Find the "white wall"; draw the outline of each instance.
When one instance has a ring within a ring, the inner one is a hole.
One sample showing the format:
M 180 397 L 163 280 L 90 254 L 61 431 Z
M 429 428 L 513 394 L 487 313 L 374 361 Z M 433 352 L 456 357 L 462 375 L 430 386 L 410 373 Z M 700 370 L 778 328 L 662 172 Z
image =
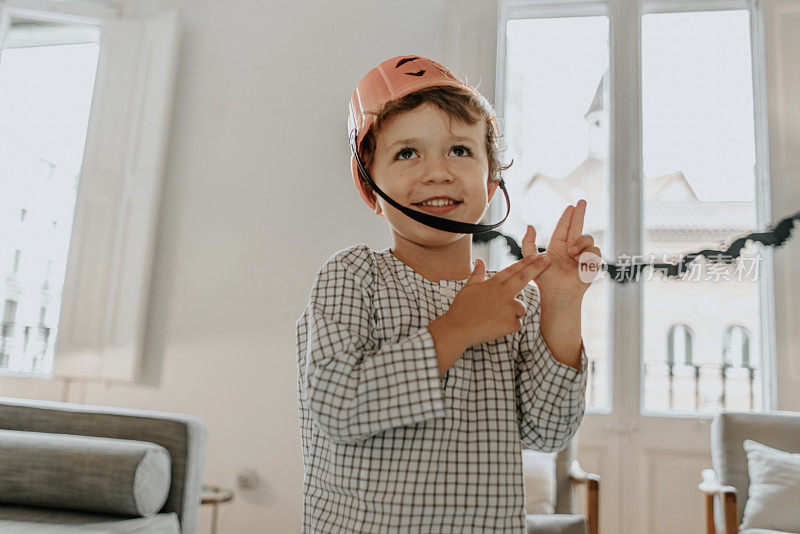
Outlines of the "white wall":
M 263 479 L 261 490 L 238 494 L 233 503 L 220 507 L 220 530 L 230 534 L 262 531 L 299 532 L 301 523 L 302 468 L 296 386 L 295 322 L 305 306 L 315 274 L 330 255 L 358 241 L 380 249 L 392 244 L 385 222 L 370 212 L 356 191 L 350 174 L 346 127 L 348 100 L 359 79 L 382 59 L 414 52 L 446 62 L 447 0 L 303 2 L 224 1 L 196 0 L 183 2 L 184 25 L 165 188 L 162 198 L 148 327 L 148 374 L 153 385 L 140 386 L 75 383 L 68 387 L 58 380 L 0 378 L 2 395 L 183 412 L 201 417 L 210 428 L 204 481 L 233 487 L 239 468 L 255 468 Z M 203 506 L 200 531 L 209 532 L 211 513 Z

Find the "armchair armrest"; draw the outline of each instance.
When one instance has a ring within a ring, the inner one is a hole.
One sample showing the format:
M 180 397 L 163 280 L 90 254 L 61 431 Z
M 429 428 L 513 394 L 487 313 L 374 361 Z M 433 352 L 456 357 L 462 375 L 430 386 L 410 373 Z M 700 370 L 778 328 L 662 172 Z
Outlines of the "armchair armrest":
M 737 491 L 735 487 L 720 484 L 713 469 L 704 469 L 702 472 L 702 481 L 697 488 L 705 494 L 705 502 L 706 534 L 716 534 L 716 530 L 714 520 L 714 496 L 719 495 L 723 504 L 724 534 L 738 534 L 738 514 L 736 498 Z
M 588 528 L 588 534 L 597 534 L 599 522 L 599 486 L 601 478 L 598 474 L 588 473 L 581 468 L 579 461 L 575 459 L 570 466 L 569 477 L 573 486 L 585 484 L 587 488 L 587 506 Z

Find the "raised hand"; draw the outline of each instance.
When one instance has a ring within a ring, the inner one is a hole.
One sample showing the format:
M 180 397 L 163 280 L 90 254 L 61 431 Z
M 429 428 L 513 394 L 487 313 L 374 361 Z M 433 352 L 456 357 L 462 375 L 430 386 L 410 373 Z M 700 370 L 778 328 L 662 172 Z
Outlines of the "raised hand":
M 544 254 L 536 257 L 523 258 L 485 280 L 485 267 L 481 259 L 475 259 L 475 268 L 466 283 L 455 297 L 449 309 L 443 316 L 449 327 L 458 332 L 464 349 L 479 343 L 495 340 L 509 333 L 521 330 L 527 307 L 516 297 L 526 285 L 548 267 L 549 260 Z
M 535 282 L 541 293 L 580 300 L 599 271 L 601 255 L 600 249 L 594 245 L 594 241 L 591 235 L 581 234 L 587 205 L 586 200 L 581 200 L 574 206 L 567 206 L 558 222 L 545 252 L 540 255 L 535 244 L 536 231 L 530 226 L 522 241 L 523 258 L 534 258 L 543 254 L 550 257 L 550 263 L 547 269 L 536 277 Z M 579 266 L 583 274 L 579 276 Z

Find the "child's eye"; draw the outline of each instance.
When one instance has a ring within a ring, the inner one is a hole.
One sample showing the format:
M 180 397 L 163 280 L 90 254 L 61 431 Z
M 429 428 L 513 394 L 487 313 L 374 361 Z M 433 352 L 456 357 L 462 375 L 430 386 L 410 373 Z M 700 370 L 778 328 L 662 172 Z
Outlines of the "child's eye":
M 414 149 L 410 147 L 403 147 L 398 152 L 395 157 L 395 159 L 399 159 L 401 160 L 405 159 L 409 159 L 411 158 L 403 157 L 404 154 L 408 154 L 409 156 L 412 154 Z
M 416 150 L 411 147 L 403 147 L 396 153 L 395 159 L 401 160 L 410 159 L 413 153 Z M 460 157 L 468 156 L 472 156 L 472 151 L 468 148 L 462 145 L 457 145 L 452 147 L 451 152 L 452 150 L 459 151 L 455 154 Z
M 453 149 L 455 150 L 459 150 L 463 151 L 463 155 L 468 156 L 472 154 L 471 150 L 468 148 L 464 146 L 458 145 L 460 146 L 454 146 Z

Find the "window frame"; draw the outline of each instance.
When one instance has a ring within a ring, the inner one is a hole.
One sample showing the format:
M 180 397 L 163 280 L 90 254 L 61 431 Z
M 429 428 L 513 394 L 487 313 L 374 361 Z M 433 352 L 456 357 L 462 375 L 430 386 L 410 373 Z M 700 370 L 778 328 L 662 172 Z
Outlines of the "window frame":
M 755 203 L 757 228 L 765 228 L 772 224 L 770 196 L 768 119 L 766 75 L 766 51 L 763 14 L 760 0 L 500 0 L 498 4 L 495 108 L 500 115 L 503 111 L 505 91 L 506 27 L 510 20 L 528 18 L 607 16 L 609 20 L 609 67 L 610 75 L 609 158 L 605 163 L 610 182 L 610 223 L 608 244 L 604 246 L 604 258 L 609 261 L 621 254 L 642 254 L 644 239 L 644 197 L 642 144 L 641 73 L 641 22 L 645 14 L 718 10 L 749 10 L 750 25 L 755 151 Z M 607 354 L 614 356 L 608 363 L 610 384 L 607 409 L 587 408 L 586 414 L 614 414 L 628 421 L 644 417 L 657 417 L 711 419 L 716 413 L 702 412 L 644 412 L 644 395 L 641 372 L 644 349 L 644 285 L 640 283 L 621 284 L 609 281 L 608 302 L 610 311 Z M 762 370 L 761 381 L 762 411 L 774 410 L 778 406 L 773 251 L 771 247 L 759 247 L 761 270 L 758 278 L 761 334 L 759 340 Z M 506 254 L 501 243 L 496 240 L 489 244 L 491 262 L 499 263 Z M 500 220 L 506 207 L 493 202 L 490 206 L 488 221 Z M 622 317 L 638 318 L 624 323 L 615 319 Z
M 78 0 L 70 3 L 50 0 L 0 0 L 0 44 L 9 19 L 19 17 L 45 21 L 90 24 L 101 28 L 100 51 L 87 132 L 61 302 L 52 373 L 0 371 L 0 384 L 10 379 L 68 380 L 75 379 L 146 383 L 155 383 L 145 352 L 146 323 L 159 210 L 177 70 L 181 24 L 181 5 L 174 0 L 158 0 L 143 2 Z

